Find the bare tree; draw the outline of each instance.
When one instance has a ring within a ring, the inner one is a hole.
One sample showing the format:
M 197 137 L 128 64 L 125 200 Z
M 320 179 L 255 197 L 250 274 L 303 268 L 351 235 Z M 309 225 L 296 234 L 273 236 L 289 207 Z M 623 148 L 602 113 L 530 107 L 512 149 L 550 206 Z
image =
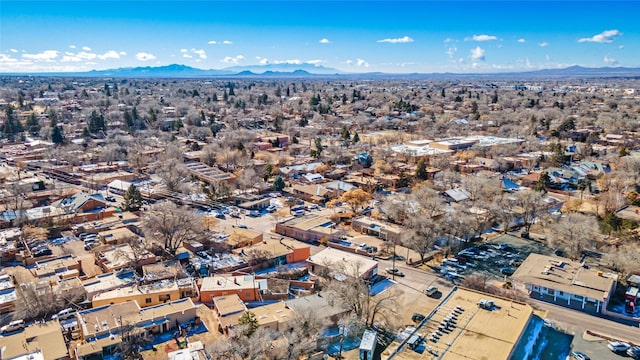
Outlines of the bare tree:
M 550 246 L 557 247 L 563 249 L 571 259 L 578 259 L 582 253 L 582 250 L 594 247 L 595 242 L 597 242 L 601 236 L 599 230 L 597 220 L 594 216 L 590 216 L 578 213 L 569 213 L 550 223 L 548 227 L 550 235 Z
M 157 240 L 164 248 L 169 255 L 173 256 L 178 248 L 186 241 L 194 240 L 202 236 L 203 232 L 202 226 L 203 222 L 202 216 L 191 210 L 186 207 L 178 206 L 168 200 L 151 207 L 150 211 L 145 214 L 142 225 L 148 242 L 151 239 Z
M 183 186 L 188 176 L 188 172 L 182 161 L 175 158 L 170 158 L 161 162 L 155 171 L 156 175 L 163 181 L 168 191 L 174 192 L 183 190 Z
M 528 232 L 535 221 L 545 207 L 544 197 L 544 193 L 532 190 L 521 190 L 514 194 L 515 204 L 518 208 L 518 212 L 522 219 L 525 230 Z

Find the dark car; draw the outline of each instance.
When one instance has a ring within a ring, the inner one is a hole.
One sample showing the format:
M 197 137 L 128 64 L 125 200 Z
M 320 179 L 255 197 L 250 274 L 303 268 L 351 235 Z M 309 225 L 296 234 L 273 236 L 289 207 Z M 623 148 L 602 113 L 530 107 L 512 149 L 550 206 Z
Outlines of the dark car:
M 111 202 L 115 202 L 116 200 L 114 196 L 107 196 L 106 198 L 105 196 L 105 200 Z
M 425 315 L 418 313 L 414 313 L 412 316 L 412 321 L 415 323 L 421 322 L 425 317 Z
M 510 267 L 504 267 L 500 269 L 500 272 L 504 275 L 510 276 L 514 274 L 516 270 Z

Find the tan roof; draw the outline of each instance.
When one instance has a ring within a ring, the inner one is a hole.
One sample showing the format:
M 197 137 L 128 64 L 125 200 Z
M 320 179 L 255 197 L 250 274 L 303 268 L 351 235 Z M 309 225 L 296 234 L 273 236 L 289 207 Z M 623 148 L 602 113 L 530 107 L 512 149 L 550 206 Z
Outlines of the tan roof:
M 106 337 L 93 341 L 78 345 L 75 350 L 75 353 L 77 357 L 85 356 L 91 354 L 98 353 L 102 353 L 104 347 L 106 347 L 120 343 L 121 339 L 120 335 L 115 335 L 112 337 Z
M 232 294 L 213 298 L 215 307 L 221 315 L 223 317 L 233 314 L 246 311 L 247 309 L 245 305 L 238 295 Z
M 41 350 L 45 359 L 55 359 L 67 357 L 68 353 L 60 325 L 58 321 L 54 320 L 41 324 L 37 323 L 25 328 L 25 330 L 12 335 L 4 336 L 0 337 L 0 349 L 3 349 L 1 354 L 3 359 L 7 359 L 31 353 L 37 350 Z
M 323 216 L 313 215 L 307 215 L 299 217 L 293 218 L 284 222 L 283 225 L 305 231 L 312 229 L 327 223 L 329 223 L 332 221 L 328 218 Z
M 429 320 L 417 330 L 418 334 L 428 339 L 426 345 L 439 354 L 443 360 L 481 359 L 504 360 L 509 359 L 512 350 L 516 347 L 518 340 L 525 329 L 533 313 L 533 308 L 529 305 L 458 287 L 450 297 L 444 301 Z M 456 327 L 449 333 L 443 333 L 436 343 L 429 340 L 430 335 L 439 327 L 444 318 L 450 315 L 457 306 L 465 310 L 457 315 Z M 430 359 L 434 358 L 428 350 L 421 354 L 417 353 L 405 346 L 403 350 L 394 357 L 394 359 Z M 496 306 L 492 311 L 481 309 L 477 304 L 481 299 L 492 300 Z M 395 342 L 391 347 L 398 346 Z
M 322 197 L 330 193 L 331 191 L 332 190 L 328 189 L 322 185 L 318 184 L 318 185 L 314 184 L 306 185 L 295 184 L 294 186 L 293 184 L 293 189 L 302 193 L 314 196 Z
M 269 324 L 275 322 L 281 323 L 285 323 L 292 319 L 295 315 L 295 312 L 291 309 L 283 302 L 277 302 L 269 305 L 261 306 L 251 309 L 251 310 L 255 315 L 258 322 L 261 325 Z
M 328 268 L 334 271 L 336 275 L 356 276 L 359 277 L 365 274 L 373 268 L 378 266 L 378 262 L 367 257 L 366 257 L 332 248 L 327 248 L 307 259 L 308 263 L 316 264 L 323 267 Z
M 593 268 L 584 268 L 581 263 L 565 258 L 549 256 L 531 253 L 523 262 L 512 277 L 514 280 L 529 284 L 537 285 L 593 299 L 602 300 L 609 296 L 609 292 L 612 288 L 613 283 L 617 281 L 617 275 L 603 272 Z
M 247 289 L 255 289 L 253 288 L 263 289 L 267 289 L 267 281 L 263 279 L 255 279 L 253 275 L 247 275 L 231 276 L 220 275 L 216 276 L 203 278 L 200 288 L 201 292 L 220 290 L 230 290 L 228 291 Z

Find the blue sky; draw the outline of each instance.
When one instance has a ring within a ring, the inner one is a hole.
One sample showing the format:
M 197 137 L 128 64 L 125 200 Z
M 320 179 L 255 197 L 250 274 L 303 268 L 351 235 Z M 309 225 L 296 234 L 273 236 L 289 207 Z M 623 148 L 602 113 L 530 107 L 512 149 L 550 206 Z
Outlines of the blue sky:
M 231 66 L 285 62 L 315 64 L 351 72 L 380 71 L 394 73 L 430 72 L 498 72 L 521 71 L 577 65 L 591 67 L 640 65 L 640 23 L 636 19 L 640 9 L 640 2 L 552 1 L 385 1 L 161 1 L 93 1 L 87 0 L 61 1 L 1 0 L 0 5 L 0 72 L 80 71 L 121 67 L 169 65 L 175 63 L 208 69 L 219 69 Z

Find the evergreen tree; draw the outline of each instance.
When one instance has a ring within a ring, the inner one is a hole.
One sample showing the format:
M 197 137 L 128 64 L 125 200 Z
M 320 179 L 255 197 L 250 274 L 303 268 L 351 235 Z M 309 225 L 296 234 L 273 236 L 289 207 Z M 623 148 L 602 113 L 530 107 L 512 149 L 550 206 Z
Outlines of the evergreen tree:
M 271 177 L 273 170 L 273 165 L 269 163 L 268 163 L 264 165 L 263 170 L 263 180 L 266 181 Z
M 91 133 L 96 133 L 100 131 L 104 131 L 105 130 L 105 126 L 104 117 L 102 114 L 98 114 L 97 111 L 93 110 L 89 118 L 89 122 L 88 126 Z
M 416 166 L 415 175 L 416 178 L 420 180 L 426 180 L 427 178 L 427 168 L 426 163 L 424 159 L 420 159 Z
M 359 142 L 360 141 L 359 136 L 357 132 L 355 132 L 352 138 L 353 145 L 354 144 L 355 144 Z
M 276 191 L 281 191 L 284 189 L 285 185 L 284 181 L 281 176 L 279 176 L 279 175 L 275 177 L 273 184 L 273 190 Z
M 218 102 L 218 98 L 216 93 L 213 93 L 212 98 L 211 98 L 213 102 Z
M 134 125 L 133 118 L 131 114 L 128 110 L 125 110 L 124 115 L 125 124 L 130 131 L 133 129 Z
M 128 188 L 126 192 L 123 197 L 123 201 L 121 206 L 124 211 L 139 211 L 143 204 L 143 198 L 141 193 L 133 183 Z
M 238 324 L 242 327 L 242 334 L 248 337 L 252 335 L 256 330 L 259 326 L 258 321 L 254 313 L 250 311 L 245 311 L 242 315 L 238 320 Z
M 63 144 L 64 142 L 64 135 L 62 130 L 61 127 L 60 127 L 56 125 L 52 130 L 51 137 L 51 141 L 55 144 Z
M 35 112 L 32 112 L 26 122 L 27 130 L 31 135 L 38 135 L 38 134 L 40 130 L 40 125 L 36 115 Z

